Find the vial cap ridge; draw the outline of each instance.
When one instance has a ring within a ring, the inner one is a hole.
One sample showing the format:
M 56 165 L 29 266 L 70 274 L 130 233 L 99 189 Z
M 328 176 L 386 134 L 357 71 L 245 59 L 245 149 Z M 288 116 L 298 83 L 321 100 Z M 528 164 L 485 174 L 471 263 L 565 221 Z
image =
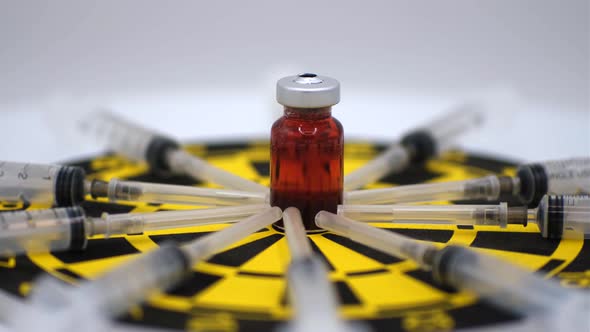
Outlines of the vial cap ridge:
M 276 98 L 279 103 L 285 106 L 300 108 L 313 108 L 328 107 L 337 104 L 340 100 L 340 83 L 336 80 L 332 78 L 311 73 L 303 73 L 298 75 L 284 77 L 277 82 Z

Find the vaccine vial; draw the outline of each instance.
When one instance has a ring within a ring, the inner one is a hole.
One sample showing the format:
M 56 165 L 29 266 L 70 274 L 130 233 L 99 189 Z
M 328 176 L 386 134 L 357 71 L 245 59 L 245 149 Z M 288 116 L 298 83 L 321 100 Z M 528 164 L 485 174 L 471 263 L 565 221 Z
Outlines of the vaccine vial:
M 335 79 L 310 73 L 281 78 L 277 84 L 277 101 L 284 106 L 284 115 L 273 124 L 271 132 L 271 164 L 270 171 L 271 179 L 270 204 L 282 208 L 295 207 L 300 210 L 305 227 L 308 232 L 319 230 L 314 221 L 315 215 L 322 209 L 336 214 L 338 204 L 342 204 L 343 180 L 343 128 L 339 121 L 331 116 L 331 107 L 340 101 L 340 83 Z M 282 221 L 278 221 L 277 226 L 282 228 Z

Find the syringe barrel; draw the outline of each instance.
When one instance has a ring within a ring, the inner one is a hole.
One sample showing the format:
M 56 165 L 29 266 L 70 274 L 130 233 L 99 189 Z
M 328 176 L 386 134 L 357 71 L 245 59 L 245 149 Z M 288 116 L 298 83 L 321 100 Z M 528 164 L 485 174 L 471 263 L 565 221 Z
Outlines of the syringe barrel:
M 129 181 L 122 181 L 115 179 L 111 179 L 108 185 L 108 198 L 112 201 L 138 201 L 151 203 L 170 204 L 192 205 L 209 206 L 226 206 L 252 204 L 261 204 L 266 202 L 268 198 L 266 194 L 261 192 L 253 192 L 233 190 L 206 188 L 202 188 L 186 186 L 161 184 Z
M 21 202 L 26 207 L 30 204 L 36 204 L 50 206 L 70 206 L 80 204 L 84 199 L 84 179 L 85 175 L 84 170 L 78 167 L 24 163 L 16 162 L 0 161 L 0 199 L 3 201 L 13 203 Z
M 569 238 L 590 238 L 590 196 L 584 195 L 577 196 L 571 195 L 545 195 L 541 200 L 536 215 L 539 228 L 543 237 L 552 239 Z
M 338 205 L 338 214 L 357 221 L 368 222 L 420 223 L 421 224 L 439 224 L 482 225 L 491 225 L 495 226 L 506 227 L 508 216 L 508 209 L 506 203 L 501 203 L 497 205 Z M 522 221 L 525 223 L 526 219 Z
M 269 190 L 268 188 L 255 182 L 236 175 L 216 167 L 205 161 L 192 155 L 185 151 L 181 150 L 171 150 L 166 153 L 165 157 L 170 169 L 176 173 L 188 174 L 194 178 L 204 181 L 215 183 L 227 188 L 246 191 L 267 193 Z
M 540 276 L 504 261 L 488 255 L 480 254 L 463 247 L 453 246 L 448 246 L 434 256 L 433 275 L 438 282 L 455 288 L 470 291 L 498 306 L 514 312 L 526 315 L 532 314 L 547 313 L 557 309 L 563 303 L 568 302 L 571 293 L 554 282 L 544 279 Z
M 84 221 L 85 217 L 84 211 L 80 207 L 60 208 L 42 210 L 7 212 L 0 213 L 0 256 L 11 256 L 26 253 L 30 254 L 53 251 L 74 250 L 84 249 L 87 243 Z
M 476 103 L 465 103 L 460 105 L 454 110 L 440 117 L 423 127 L 405 136 L 401 143 L 416 150 L 413 161 L 418 161 L 427 159 L 447 149 L 452 145 L 456 138 L 468 130 L 481 124 L 484 118 L 482 106 Z M 418 136 L 425 136 L 421 138 Z
M 531 207 L 536 207 L 539 203 L 544 194 L 550 194 L 558 195 L 569 194 L 590 194 L 590 158 L 586 157 L 574 158 L 522 165 L 518 169 L 517 174 L 520 180 L 521 186 L 520 197 L 523 203 Z
M 327 328 L 339 323 L 337 308 L 338 304 L 334 286 L 328 281 L 328 271 L 323 262 L 315 256 L 295 259 L 289 264 L 287 275 L 290 298 L 295 311 L 295 315 L 293 324 L 299 325 L 297 331 L 306 331 L 314 330 L 318 327 L 324 327 L 317 331 L 340 331 L 333 328 Z
M 500 196 L 501 190 L 500 179 L 496 176 L 488 176 L 482 178 L 460 181 L 410 185 L 381 189 L 361 190 L 344 193 L 344 204 L 392 204 L 450 200 L 474 200 L 478 199 L 495 200 Z
M 152 294 L 170 288 L 182 279 L 185 273 L 191 266 L 189 258 L 178 247 L 171 245 L 164 245 L 155 250 L 139 256 L 107 273 L 95 280 L 86 282 L 80 285 L 78 289 L 72 289 L 71 293 L 72 299 L 84 299 L 83 303 L 90 306 L 94 306 L 98 312 L 114 316 L 124 313 L 129 307 L 138 303 Z
M 422 243 L 408 237 L 385 230 L 376 228 L 326 211 L 321 211 L 316 215 L 315 222 L 318 227 L 331 231 L 373 248 L 398 257 L 413 260 L 426 269 L 430 268 L 429 257 L 430 253 L 435 249 L 434 245 Z
M 180 146 L 175 140 L 152 130 L 134 124 L 106 110 L 98 110 L 86 118 L 82 122 L 82 130 L 89 132 L 95 136 L 100 140 L 106 143 L 107 147 L 131 159 L 141 161 L 146 161 L 154 172 L 165 172 L 169 171 L 167 162 L 164 158 L 166 150 L 176 149 Z

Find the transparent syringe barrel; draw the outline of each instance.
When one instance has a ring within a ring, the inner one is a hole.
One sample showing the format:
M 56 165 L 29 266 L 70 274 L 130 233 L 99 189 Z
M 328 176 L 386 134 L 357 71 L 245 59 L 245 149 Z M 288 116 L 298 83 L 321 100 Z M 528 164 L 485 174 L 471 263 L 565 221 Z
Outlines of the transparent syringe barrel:
M 448 246 L 434 257 L 434 276 L 438 281 L 458 289 L 468 290 L 474 293 L 498 306 L 523 315 L 549 313 L 556 310 L 565 303 L 569 302 L 573 294 L 567 289 L 561 287 L 558 283 L 544 279 L 540 276 L 530 271 L 525 270 L 500 259 L 488 255 L 476 253 L 466 248 L 454 246 Z
M 171 245 L 165 245 L 145 254 L 141 254 L 136 258 L 92 281 L 85 282 L 77 289 L 73 289 L 71 295 L 75 299 L 84 299 L 81 303 L 96 308 L 98 312 L 114 316 L 124 313 L 129 307 L 138 303 L 155 292 L 168 289 L 182 279 L 186 270 L 190 268 L 189 260 L 179 248 Z
M 474 225 L 491 225 L 503 227 L 507 226 L 508 210 L 506 203 L 502 203 L 498 205 L 338 205 L 338 214 L 357 221 L 370 222 L 420 223 L 427 223 L 432 224 L 436 223 L 447 224 Z
M 439 152 L 447 149 L 452 145 L 456 138 L 470 129 L 479 125 L 483 122 L 484 118 L 483 108 L 482 105 L 475 103 L 466 103 L 461 105 L 455 110 L 436 119 L 429 124 L 423 127 L 423 130 L 430 133 L 436 145 L 436 151 Z
M 521 198 L 525 204 L 536 207 L 543 195 L 548 194 L 562 195 L 563 194 L 590 194 L 590 157 L 581 157 L 579 158 L 564 159 L 524 165 L 520 166 L 517 173 L 521 182 Z
M 110 214 L 104 213 L 99 220 L 94 217 L 90 234 L 94 235 L 101 234 L 108 238 L 113 235 L 130 234 L 140 234 L 147 231 L 171 229 L 201 225 L 205 225 L 236 222 L 258 213 L 270 207 L 266 204 L 253 204 L 240 206 L 205 209 L 168 211 L 162 211 L 150 213 L 126 214 Z
M 392 204 L 418 202 L 438 201 L 449 200 L 474 200 L 479 199 L 494 200 L 498 198 L 501 192 L 499 179 L 495 176 L 489 176 L 481 178 L 461 181 L 445 182 L 426 184 L 407 185 L 389 188 L 353 191 L 344 193 L 344 204 Z
M 95 136 L 100 142 L 104 142 L 108 148 L 113 150 L 132 159 L 140 161 L 145 160 L 150 145 L 154 139 L 163 136 L 157 132 L 134 124 L 118 116 L 107 110 L 99 110 L 86 117 L 81 123 L 81 129 Z
M 83 184 L 84 174 L 83 170 L 77 167 L 62 166 L 0 161 L 0 200 L 7 202 L 17 203 L 21 202 L 25 207 L 30 204 L 65 206 L 79 204 L 83 199 Z
M 87 243 L 84 228 L 84 212 L 81 208 L 76 207 L 72 208 L 60 208 L 41 210 L 6 212 L 0 213 L 0 256 L 11 256 L 26 253 L 31 254 L 44 252 L 65 250 L 72 249 L 83 249 Z
M 109 181 L 108 190 L 108 198 L 112 201 L 138 201 L 151 203 L 214 206 L 224 206 L 254 204 L 261 204 L 267 202 L 267 194 L 260 192 L 254 192 L 231 190 L 207 188 L 202 188 L 187 186 L 160 184 L 129 181 L 122 181 L 113 179 Z
M 584 195 L 575 196 L 571 195 L 545 195 L 540 202 L 537 213 L 537 223 L 543 237 L 556 239 L 563 238 L 578 238 L 582 237 L 588 239 L 590 238 L 590 196 Z
M 289 266 L 287 275 L 289 292 L 290 297 L 295 313 L 294 318 L 291 323 L 295 331 L 299 332 L 308 331 L 323 331 L 336 332 L 345 331 L 346 328 L 338 316 L 338 307 L 337 296 L 334 287 L 328 280 L 328 271 L 323 262 L 313 255 L 312 257 L 300 258 L 292 261 Z
M 413 260 L 428 270 L 429 266 L 425 261 L 427 253 L 435 249 L 433 245 L 419 242 L 410 238 L 381 229 L 324 211 L 320 211 L 316 216 L 315 221 L 318 227 L 340 234 L 358 242 L 398 257 Z
M 397 143 L 392 145 L 384 152 L 358 169 L 348 174 L 344 178 L 344 190 L 348 191 L 357 189 L 363 186 L 374 182 L 391 172 L 399 172 L 406 168 L 410 162 L 410 156 L 407 150 L 400 144 Z
M 166 160 L 171 170 L 177 173 L 187 174 L 197 179 L 218 184 L 226 188 L 255 192 L 261 192 L 266 193 L 270 190 L 262 185 L 216 167 L 201 159 L 194 156 L 183 150 L 173 150 L 167 152 Z

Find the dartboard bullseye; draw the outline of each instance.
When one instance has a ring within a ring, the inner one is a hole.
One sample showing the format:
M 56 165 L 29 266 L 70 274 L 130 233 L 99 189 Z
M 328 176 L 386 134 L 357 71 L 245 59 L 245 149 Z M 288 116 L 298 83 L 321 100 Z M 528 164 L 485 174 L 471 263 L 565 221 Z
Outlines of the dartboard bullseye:
M 122 319 L 133 324 L 159 326 L 196 331 L 269 331 L 292 316 L 292 311 L 287 294 L 285 274 L 290 257 L 285 236 L 281 229 L 268 227 L 254 233 L 207 260 L 194 266 L 189 277 L 174 289 L 153 296 L 143 305 L 134 308 Z M 329 268 L 329 279 L 335 286 L 341 302 L 340 313 L 348 319 L 365 321 L 377 331 L 429 331 L 474 326 L 480 326 L 519 319 L 514 315 L 485 304 L 472 294 L 442 288 L 413 262 L 388 255 L 330 232 L 310 234 L 313 249 Z M 394 225 L 390 223 L 374 223 L 377 227 L 393 231 L 442 247 L 453 244 L 463 245 L 510 261 L 531 271 L 538 271 L 568 287 L 583 288 L 590 287 L 590 242 L 577 239 L 552 240 L 544 239 L 535 225 L 510 225 L 505 229 L 481 226 L 429 225 Z M 86 251 L 39 254 L 1 260 L 0 286 L 9 292 L 23 296 L 31 292 L 31 281 L 42 272 L 47 272 L 68 283 L 74 284 L 86 279 L 92 279 L 128 261 L 141 252 L 149 251 L 169 241 L 185 242 L 224 228 L 227 224 L 188 227 L 165 231 L 152 231 L 136 235 L 90 238 Z M 461 180 L 491 174 L 514 175 L 516 166 L 512 163 L 452 150 L 433 160 L 399 174 L 388 176 L 368 188 L 377 188 L 395 185 Z M 263 185 L 269 186 L 269 143 L 261 141 L 220 144 L 193 144 L 186 146 L 186 150 L 223 169 Z M 90 179 L 109 180 L 113 178 L 153 182 L 213 187 L 211 183 L 201 183 L 184 176 L 161 177 L 150 174 L 146 165 L 132 162 L 117 155 L 109 154 L 71 164 L 84 167 Z M 103 213 L 148 212 L 191 208 L 179 205 L 122 202 L 117 204 L 88 197 L 83 206 L 89 215 L 97 216 Z M 344 158 L 345 174 L 373 159 L 386 146 L 362 142 L 346 142 Z M 3 210 L 22 209 L 23 205 L 9 203 L 1 205 Z

